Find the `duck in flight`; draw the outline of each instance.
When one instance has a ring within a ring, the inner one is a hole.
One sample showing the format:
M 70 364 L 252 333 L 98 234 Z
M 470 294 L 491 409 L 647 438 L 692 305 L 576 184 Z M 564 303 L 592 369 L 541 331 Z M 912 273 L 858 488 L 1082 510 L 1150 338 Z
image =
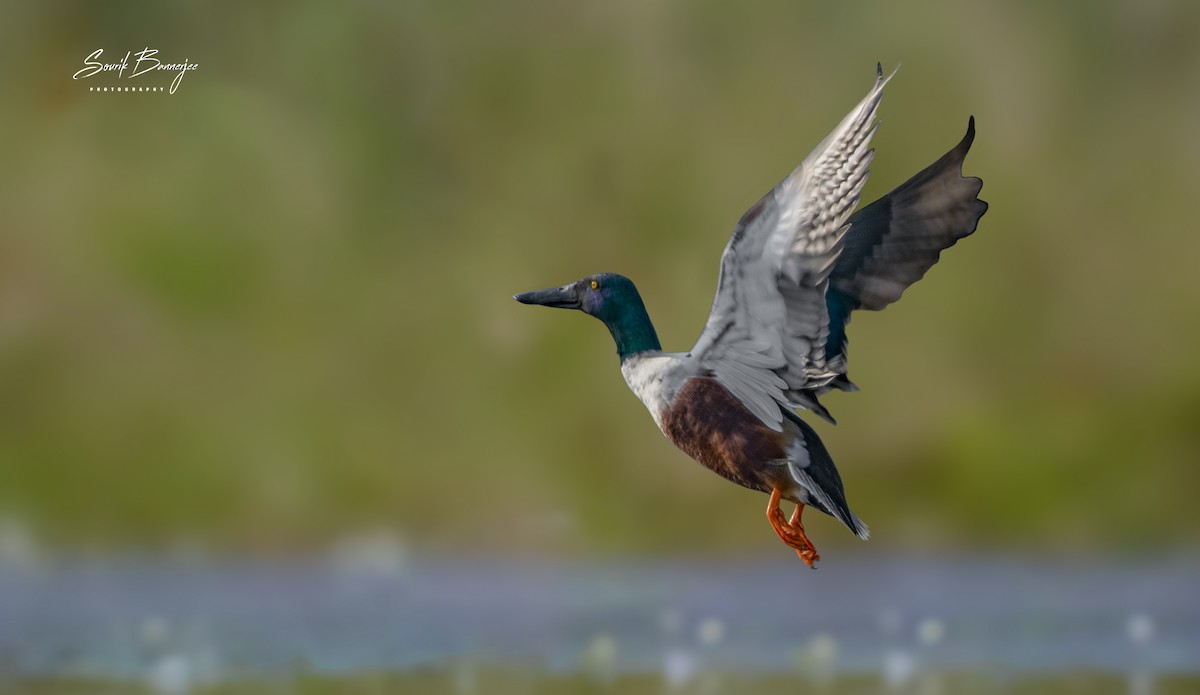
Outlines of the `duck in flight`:
M 603 321 L 615 341 L 624 378 L 666 437 L 687 454 L 729 481 L 770 495 L 766 515 L 775 532 L 811 568 L 820 557 L 801 525 L 802 510 L 809 505 L 836 518 L 865 541 L 869 528 L 849 509 L 839 473 L 816 432 L 795 412 L 798 407 L 835 422 L 818 398 L 833 389 L 857 391 L 847 376 L 846 326 L 854 309 L 882 310 L 935 264 L 941 252 L 972 233 L 988 205 L 977 198 L 983 181 L 961 175 L 962 164 L 975 136 L 973 116 L 963 139 L 944 156 L 883 197 L 855 212 L 874 154 L 870 144 L 884 87 L 890 79 L 877 67 L 877 79 L 867 95 L 792 173 L 742 215 L 722 255 L 716 294 L 708 321 L 691 352 L 664 352 L 636 287 L 627 277 L 605 272 L 559 287 L 517 294 L 514 298 L 521 303 L 580 310 Z M 781 499 L 796 503 L 789 519 L 780 508 Z

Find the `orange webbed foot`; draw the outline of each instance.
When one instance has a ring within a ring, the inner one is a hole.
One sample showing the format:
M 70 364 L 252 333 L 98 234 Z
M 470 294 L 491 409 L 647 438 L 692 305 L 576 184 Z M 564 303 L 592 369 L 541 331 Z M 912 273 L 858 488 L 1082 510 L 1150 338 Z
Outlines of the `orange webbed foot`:
M 806 536 L 801 520 L 804 504 L 798 504 L 790 520 L 786 519 L 778 504 L 781 498 L 781 491 L 776 487 L 772 492 L 766 513 L 768 519 L 774 529 L 784 543 L 795 550 L 802 561 L 810 568 L 814 568 L 815 562 L 819 561 L 820 557 L 812 543 Z

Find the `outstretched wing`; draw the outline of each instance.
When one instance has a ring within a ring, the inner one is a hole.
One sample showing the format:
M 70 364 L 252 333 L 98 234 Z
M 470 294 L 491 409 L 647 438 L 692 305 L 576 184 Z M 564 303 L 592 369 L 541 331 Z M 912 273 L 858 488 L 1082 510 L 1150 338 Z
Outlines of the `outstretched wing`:
M 982 187 L 982 179 L 962 176 L 962 165 L 975 136 L 974 120 L 971 116 L 965 136 L 951 151 L 882 198 L 866 206 L 850 217 L 850 228 L 843 240 L 843 249 L 831 271 L 826 295 L 830 329 L 825 349 L 825 358 L 830 368 L 844 374 L 847 342 L 845 328 L 852 311 L 858 309 L 880 310 L 899 299 L 905 289 L 920 279 L 938 261 L 941 251 L 974 232 L 988 205 L 977 197 Z M 833 385 L 854 388 L 843 379 Z
M 849 217 L 858 202 L 873 156 L 870 141 L 875 129 L 875 117 L 886 81 L 881 70 L 870 92 L 789 176 L 742 216 L 722 256 L 717 292 L 707 324 L 691 353 L 698 363 L 766 424 L 782 431 L 782 407 L 803 407 L 812 402 L 805 391 L 823 386 L 838 375 L 825 368 L 828 322 L 825 294 L 828 278 L 841 251 Z

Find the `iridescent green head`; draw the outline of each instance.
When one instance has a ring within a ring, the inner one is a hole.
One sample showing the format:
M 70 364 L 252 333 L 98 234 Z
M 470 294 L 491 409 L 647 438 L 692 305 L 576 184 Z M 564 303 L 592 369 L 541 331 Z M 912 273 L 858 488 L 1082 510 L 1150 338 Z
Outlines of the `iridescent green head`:
M 638 291 L 632 281 L 623 276 L 611 273 L 603 273 L 589 276 L 560 287 L 517 294 L 513 298 L 522 303 L 580 310 L 601 320 L 609 329 L 617 346 L 618 353 L 622 359 L 634 354 L 651 350 L 660 350 L 661 346 Z

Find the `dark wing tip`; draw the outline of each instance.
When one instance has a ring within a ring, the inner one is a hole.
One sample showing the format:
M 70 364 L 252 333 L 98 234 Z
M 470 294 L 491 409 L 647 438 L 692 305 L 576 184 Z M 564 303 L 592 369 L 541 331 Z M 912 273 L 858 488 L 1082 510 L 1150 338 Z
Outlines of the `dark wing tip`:
M 877 63 L 877 78 L 882 78 L 883 74 L 881 61 Z
M 975 138 L 975 121 L 972 114 L 969 118 L 967 131 L 962 139 L 950 153 L 955 160 L 962 162 L 969 150 Z
M 954 156 L 958 160 L 960 175 L 962 175 L 962 163 L 972 144 L 976 133 L 974 116 L 970 114 L 967 131 L 962 140 L 954 149 Z M 976 197 L 975 202 L 979 208 L 979 212 L 976 218 L 976 223 L 988 210 L 988 203 Z M 982 178 L 977 177 L 971 177 L 963 175 L 964 179 L 974 182 L 976 186 L 975 194 L 977 197 L 983 186 Z M 975 231 L 973 225 L 971 232 Z

